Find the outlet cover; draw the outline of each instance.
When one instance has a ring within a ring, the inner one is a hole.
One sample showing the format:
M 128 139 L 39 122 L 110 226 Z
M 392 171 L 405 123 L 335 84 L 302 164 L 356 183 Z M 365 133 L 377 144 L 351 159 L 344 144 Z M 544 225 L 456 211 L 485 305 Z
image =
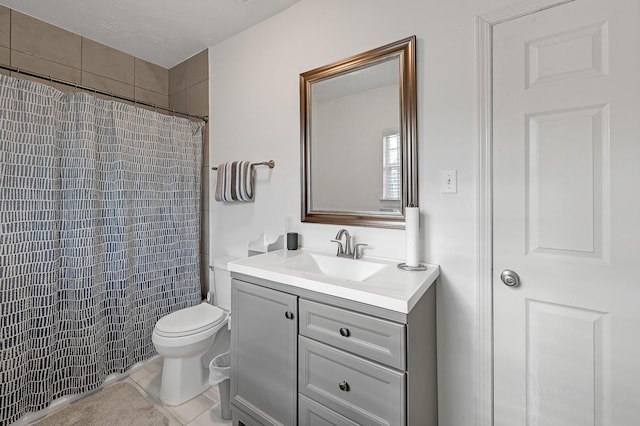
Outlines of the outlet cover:
M 284 220 L 285 228 L 285 233 L 292 232 L 293 232 L 293 217 L 289 216 L 285 216 Z

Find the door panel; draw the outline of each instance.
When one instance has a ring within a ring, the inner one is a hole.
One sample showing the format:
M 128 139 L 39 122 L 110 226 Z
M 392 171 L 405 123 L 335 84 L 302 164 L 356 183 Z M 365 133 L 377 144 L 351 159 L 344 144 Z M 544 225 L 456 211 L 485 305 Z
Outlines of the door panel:
M 494 425 L 546 425 L 572 426 L 593 425 L 630 426 L 640 424 L 637 402 L 640 398 L 640 306 L 640 284 L 636 268 L 640 257 L 640 197 L 637 189 L 640 181 L 640 49 L 640 2 L 621 0 L 579 0 L 494 26 L 493 38 L 494 106 L 493 150 Z M 503 284 L 499 275 L 507 268 L 519 273 L 521 285 L 512 288 Z
M 538 112 L 526 115 L 526 149 L 525 156 L 527 174 L 525 178 L 527 213 L 526 233 L 528 254 L 534 255 L 541 254 L 557 256 L 570 256 L 585 259 L 604 260 L 603 238 L 608 242 L 608 229 L 603 222 L 603 213 L 608 212 L 609 202 L 603 198 L 603 188 L 608 188 L 609 174 L 608 108 L 606 104 L 553 111 Z
M 583 77 L 603 76 L 608 74 L 608 64 L 607 23 L 598 22 L 594 24 L 581 27 L 574 27 L 568 30 L 550 34 L 531 40 L 525 41 L 527 84 L 526 88 L 530 88 L 536 85 L 559 83 Z
M 604 337 L 609 316 L 604 313 L 538 301 L 527 300 L 527 367 L 526 374 L 527 390 L 527 424 L 587 425 L 597 423 L 593 421 L 595 415 L 602 425 L 604 363 L 611 360 L 606 352 Z

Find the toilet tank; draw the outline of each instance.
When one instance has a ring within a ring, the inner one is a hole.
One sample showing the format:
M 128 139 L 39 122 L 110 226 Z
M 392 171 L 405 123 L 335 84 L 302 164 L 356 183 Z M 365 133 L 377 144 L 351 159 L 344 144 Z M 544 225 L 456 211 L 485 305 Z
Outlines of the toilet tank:
M 227 311 L 231 311 L 231 279 L 227 264 L 232 261 L 238 260 L 238 258 L 226 256 L 221 257 L 215 257 L 213 262 L 214 276 L 214 304 L 219 307 Z

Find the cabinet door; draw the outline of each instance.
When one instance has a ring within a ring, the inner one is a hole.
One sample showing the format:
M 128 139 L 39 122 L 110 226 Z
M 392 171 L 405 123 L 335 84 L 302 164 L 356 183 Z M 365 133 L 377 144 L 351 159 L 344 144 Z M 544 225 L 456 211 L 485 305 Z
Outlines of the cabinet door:
M 297 296 L 254 285 L 233 279 L 232 284 L 232 307 L 231 344 L 232 362 L 231 391 L 232 403 L 242 409 L 265 425 L 294 425 L 296 421 L 297 379 Z

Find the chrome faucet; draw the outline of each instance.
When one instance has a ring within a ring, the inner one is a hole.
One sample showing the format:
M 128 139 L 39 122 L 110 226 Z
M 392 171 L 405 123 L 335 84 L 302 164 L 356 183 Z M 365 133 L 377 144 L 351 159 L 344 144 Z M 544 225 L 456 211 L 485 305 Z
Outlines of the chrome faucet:
M 345 229 L 340 229 L 337 234 L 335 238 L 330 241 L 334 242 L 338 244 L 337 253 L 335 254 L 339 257 L 352 257 L 351 244 L 351 237 L 349 231 Z M 344 244 L 342 241 L 343 235 L 345 239 Z
M 367 246 L 369 244 L 360 243 L 353 245 L 352 242 L 352 238 L 348 230 L 344 229 L 340 229 L 335 238 L 330 241 L 337 243 L 338 245 L 336 256 L 357 259 L 361 256 L 361 252 L 360 248 Z M 344 244 L 342 240 L 344 236 Z

